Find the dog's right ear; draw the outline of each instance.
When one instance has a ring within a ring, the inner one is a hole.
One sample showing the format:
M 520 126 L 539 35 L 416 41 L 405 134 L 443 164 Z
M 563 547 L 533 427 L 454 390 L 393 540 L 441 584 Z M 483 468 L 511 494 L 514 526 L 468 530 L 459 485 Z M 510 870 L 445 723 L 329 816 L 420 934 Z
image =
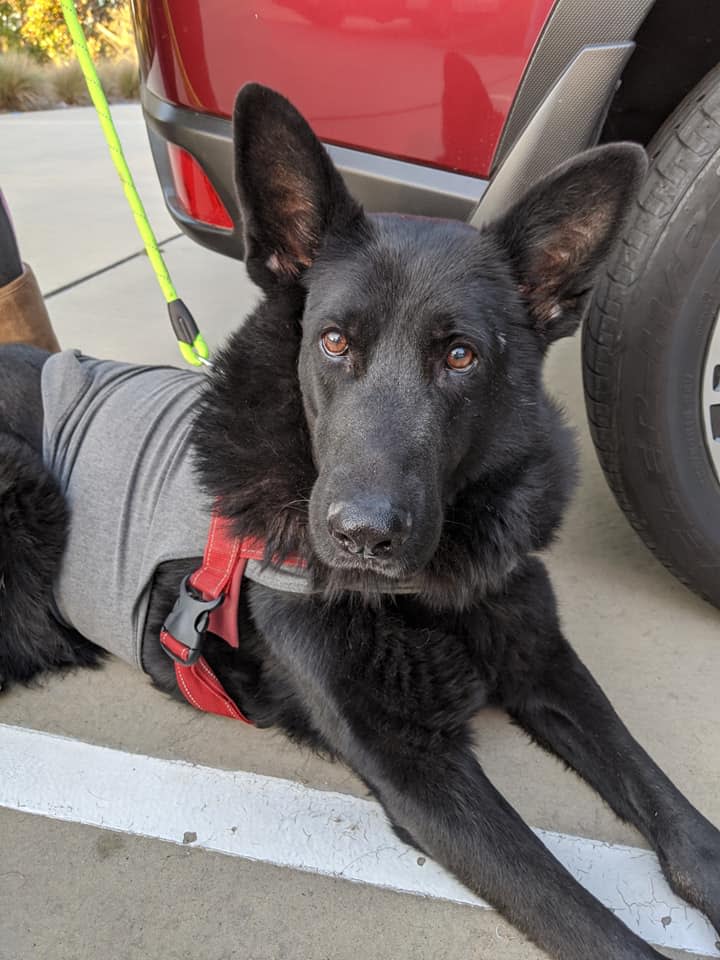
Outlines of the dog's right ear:
M 304 269 L 311 266 L 328 232 L 348 230 L 363 214 L 359 205 L 352 199 L 326 151 L 305 120 L 289 101 L 274 91 L 259 84 L 252 83 L 243 87 L 237 97 L 234 113 L 235 168 L 236 184 L 244 224 L 247 268 L 252 280 L 267 289 L 280 283 L 295 283 Z

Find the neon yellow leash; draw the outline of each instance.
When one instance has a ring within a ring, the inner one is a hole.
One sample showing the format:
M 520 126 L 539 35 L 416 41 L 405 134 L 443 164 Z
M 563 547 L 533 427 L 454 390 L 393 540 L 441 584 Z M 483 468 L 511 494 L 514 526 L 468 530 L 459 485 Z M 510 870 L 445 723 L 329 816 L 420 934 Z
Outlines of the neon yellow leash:
M 157 280 L 167 303 L 170 320 L 182 357 L 193 366 L 209 365 L 209 349 L 190 312 L 176 292 L 131 174 L 113 121 L 102 85 L 89 51 L 84 33 L 77 14 L 74 0 L 61 0 L 61 7 L 90 96 L 94 105 L 113 161 Z

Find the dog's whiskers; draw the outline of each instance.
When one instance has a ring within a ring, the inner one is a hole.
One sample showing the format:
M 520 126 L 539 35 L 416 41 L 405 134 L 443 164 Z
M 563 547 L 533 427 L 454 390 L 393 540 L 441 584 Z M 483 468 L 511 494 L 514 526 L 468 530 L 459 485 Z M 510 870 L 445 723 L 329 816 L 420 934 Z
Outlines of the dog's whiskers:
M 301 508 L 303 507 L 307 508 L 310 502 L 309 498 L 300 498 L 287 503 L 281 508 L 282 510 L 295 509 L 299 512 L 304 512 Z
M 447 518 L 445 518 L 444 523 L 446 525 L 452 525 L 467 530 L 472 530 L 472 524 L 465 523 Z

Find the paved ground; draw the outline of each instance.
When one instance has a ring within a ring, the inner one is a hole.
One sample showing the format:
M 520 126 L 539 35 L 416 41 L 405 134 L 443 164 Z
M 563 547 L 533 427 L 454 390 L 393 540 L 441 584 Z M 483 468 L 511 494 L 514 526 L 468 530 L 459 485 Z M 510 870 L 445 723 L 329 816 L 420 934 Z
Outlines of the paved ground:
M 31 956 L 64 960 L 194 957 L 198 960 L 318 960 L 356 957 L 399 958 L 535 957 L 541 955 L 494 914 L 471 908 L 424 900 L 141 838 L 120 835 L 0 809 L 0 960 L 23 960 Z M 584 421 L 577 341 L 557 346 L 548 363 L 548 380 L 579 430 L 584 478 L 562 535 L 549 557 L 568 634 L 640 741 L 707 816 L 720 823 L 720 700 L 718 696 L 719 614 L 678 585 L 643 548 L 615 506 L 595 461 Z M 141 247 L 90 110 L 0 117 L 3 157 L 2 186 L 14 215 L 25 258 L 31 262 L 46 293 L 76 281 L 137 251 Z M 158 696 L 140 676 L 116 661 L 99 674 L 79 674 L 0 697 L 0 721 L 62 734 L 132 752 L 270 774 L 341 792 L 362 793 L 360 785 L 345 771 L 289 746 L 280 737 L 191 712 Z M 121 359 L 176 362 L 175 348 L 166 325 L 164 306 L 144 257 L 139 257 L 51 297 L 49 307 L 62 344 Z M 478 723 L 478 751 L 490 776 L 532 825 L 583 836 L 641 846 L 641 837 L 619 823 L 589 790 L 521 737 L 500 714 L 487 714 Z M 240 264 L 208 254 L 183 237 L 169 240 L 164 247 L 175 282 L 213 344 L 242 319 L 255 295 Z M 177 229 L 164 211 L 137 107 L 116 108 L 122 138 L 159 237 L 175 237 Z

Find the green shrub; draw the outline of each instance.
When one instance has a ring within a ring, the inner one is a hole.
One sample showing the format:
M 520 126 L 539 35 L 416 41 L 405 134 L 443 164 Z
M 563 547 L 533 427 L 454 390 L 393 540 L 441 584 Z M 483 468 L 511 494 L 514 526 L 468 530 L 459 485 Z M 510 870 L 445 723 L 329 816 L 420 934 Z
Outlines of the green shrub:
M 46 71 L 26 54 L 19 52 L 0 53 L 0 110 L 9 111 L 41 109 L 55 104 L 56 100 Z
M 57 97 L 62 102 L 69 105 L 89 104 L 90 99 L 84 77 L 77 61 L 72 61 L 60 66 L 47 68 L 50 75 L 52 84 Z

